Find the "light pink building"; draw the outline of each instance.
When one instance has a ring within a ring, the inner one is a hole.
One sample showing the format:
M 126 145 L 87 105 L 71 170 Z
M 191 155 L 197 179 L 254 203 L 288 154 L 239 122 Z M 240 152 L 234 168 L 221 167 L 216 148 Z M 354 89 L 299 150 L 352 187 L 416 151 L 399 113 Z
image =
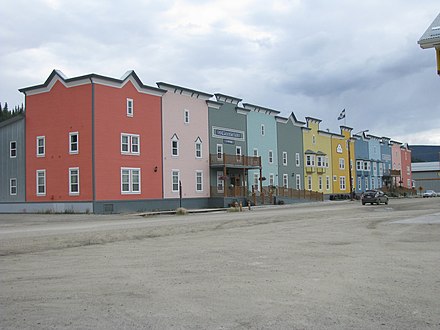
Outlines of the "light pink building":
M 207 205 L 210 194 L 209 174 L 210 172 L 209 161 L 208 108 L 206 101 L 213 95 L 186 88 L 161 82 L 158 82 L 158 87 L 167 91 L 162 97 L 163 165 L 163 191 L 165 199 L 180 199 L 180 188 L 182 188 L 183 207 L 202 206 Z
M 393 182 L 392 183 L 394 187 L 398 187 L 401 185 L 402 177 L 401 178 L 402 168 L 401 149 L 402 143 L 394 141 L 390 141 L 391 147 L 391 155 L 392 169 L 391 173 Z

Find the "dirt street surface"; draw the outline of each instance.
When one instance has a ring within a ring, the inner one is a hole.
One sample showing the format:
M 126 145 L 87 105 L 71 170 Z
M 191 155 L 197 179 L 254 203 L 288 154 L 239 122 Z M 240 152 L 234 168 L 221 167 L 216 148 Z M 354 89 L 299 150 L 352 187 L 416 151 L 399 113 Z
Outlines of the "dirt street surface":
M 359 202 L 327 202 L 260 208 L 240 213 L 219 212 L 215 213 L 145 217 L 134 215 L 0 215 L 0 329 L 7 329 L 326 329 L 440 329 L 440 198 L 415 199 L 391 199 L 389 205 L 362 206 Z

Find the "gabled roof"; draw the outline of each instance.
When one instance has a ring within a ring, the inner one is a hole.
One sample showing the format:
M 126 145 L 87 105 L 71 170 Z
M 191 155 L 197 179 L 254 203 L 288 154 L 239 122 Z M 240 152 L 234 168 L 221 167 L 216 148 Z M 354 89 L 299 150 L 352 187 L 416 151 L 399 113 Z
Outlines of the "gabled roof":
M 138 92 L 157 96 L 161 96 L 166 93 L 166 90 L 150 86 L 144 85 L 136 73 L 132 70 L 128 71 L 119 79 L 104 76 L 96 74 L 90 74 L 71 78 L 67 78 L 60 70 L 53 70 L 47 79 L 43 84 L 33 86 L 20 89 L 18 90 L 26 95 L 33 95 L 50 91 L 57 81 L 61 82 L 66 88 L 94 83 L 118 88 L 122 88 L 129 81 L 134 85 Z
M 418 43 L 422 49 L 436 47 L 440 47 L 440 13 L 434 20 L 425 32 L 418 41 Z
M 261 112 L 269 115 L 273 115 L 275 116 L 281 112 L 268 108 L 257 105 L 252 104 L 248 103 L 243 103 L 243 107 L 248 110 L 250 110 L 256 112 Z
M 242 99 L 227 95 L 219 93 L 215 93 L 217 94 L 214 94 L 217 100 L 217 101 L 227 103 L 231 103 L 237 105 L 242 101 Z
M 162 89 L 178 94 L 185 95 L 196 98 L 206 100 L 210 99 L 213 95 L 184 87 L 178 86 L 163 82 L 156 82 L 157 86 Z

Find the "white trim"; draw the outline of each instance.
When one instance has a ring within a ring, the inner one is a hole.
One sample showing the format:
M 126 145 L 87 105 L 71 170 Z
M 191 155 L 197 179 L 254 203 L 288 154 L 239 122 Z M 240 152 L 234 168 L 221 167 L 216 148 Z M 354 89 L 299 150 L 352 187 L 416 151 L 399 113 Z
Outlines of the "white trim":
M 120 144 L 120 146 L 121 154 L 126 155 L 132 155 L 139 156 L 140 154 L 140 136 L 139 134 L 121 133 Z M 137 138 L 138 141 L 137 142 L 138 149 L 137 151 L 133 151 L 133 138 Z M 126 151 L 123 150 L 123 137 L 127 137 L 127 146 L 128 150 Z
M 9 147 L 10 145 L 9 152 L 10 158 L 16 158 L 17 156 L 17 141 L 10 141 Z M 15 144 L 15 148 L 12 148 L 12 144 L 14 143 Z M 14 150 L 15 151 L 15 155 L 12 155 L 12 151 Z
M 134 115 L 134 103 L 133 99 L 129 98 L 127 98 L 126 101 L 126 113 L 127 117 L 133 117 Z
M 69 154 L 79 154 L 79 132 L 69 132 Z M 72 136 L 76 136 L 75 135 L 77 136 L 77 143 L 76 141 L 77 150 L 72 151 L 72 139 L 71 141 Z
M 180 184 L 179 185 L 180 179 L 180 170 L 176 169 L 172 169 L 171 172 L 171 184 L 172 192 L 174 193 L 179 192 L 179 188 Z M 174 189 L 174 180 L 173 182 L 174 177 L 174 173 L 177 173 L 177 189 L 178 190 Z
M 17 178 L 10 178 L 9 192 L 10 196 L 16 196 L 17 194 L 18 188 L 17 190 L 18 186 L 17 188 L 18 185 Z M 15 187 L 15 193 L 12 192 L 12 188 Z M 13 187 L 12 182 L 14 180 L 15 180 L 15 184 Z
M 121 192 L 122 195 L 137 194 L 141 194 L 141 169 L 139 168 L 121 167 L 120 176 L 121 184 L 120 188 Z M 133 173 L 134 171 L 138 171 L 139 180 L 138 185 L 139 185 L 139 189 L 137 190 L 133 190 Z M 124 191 L 123 188 L 123 171 L 128 171 L 128 181 L 129 189 Z
M 44 169 L 39 169 L 41 170 L 36 170 L 36 195 L 39 196 L 46 196 L 47 187 L 46 186 L 46 170 Z M 44 187 L 44 192 L 39 193 L 39 175 L 40 173 L 44 175 L 41 177 L 45 180 L 44 181 L 42 186 Z
M 80 195 L 80 172 L 79 167 L 71 167 L 73 168 L 69 168 L 69 195 L 72 196 L 76 196 Z M 72 171 L 77 171 L 77 181 L 78 191 L 72 191 Z
M 203 170 L 196 170 L 195 173 L 195 184 L 196 192 L 199 193 L 203 192 L 204 189 L 203 184 Z M 200 174 L 200 180 L 201 189 L 198 189 L 198 181 L 197 183 L 198 174 Z
M 188 125 L 190 122 L 190 111 L 188 109 L 184 109 L 184 124 Z
M 36 139 L 36 156 L 39 157 L 45 157 L 46 145 L 45 140 L 45 136 L 37 136 Z M 39 152 L 39 140 L 42 140 L 43 142 L 43 152 L 41 155 Z

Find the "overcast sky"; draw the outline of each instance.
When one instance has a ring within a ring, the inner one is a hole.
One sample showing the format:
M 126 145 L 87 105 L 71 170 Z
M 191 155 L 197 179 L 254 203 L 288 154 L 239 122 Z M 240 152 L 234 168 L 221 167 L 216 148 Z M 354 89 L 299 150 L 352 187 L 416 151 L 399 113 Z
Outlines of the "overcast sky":
M 154 1 L 140 0 L 114 1 L 82 0 L 3 0 L 1 5 L 0 46 L 0 103 L 8 102 L 10 108 L 24 102 L 24 96 L 17 89 L 43 83 L 54 68 L 71 77 L 93 73 L 119 78 L 128 70 L 134 69 L 144 84 L 154 86 L 156 82 L 162 81 L 210 93 L 222 93 L 241 98 L 243 102 L 255 104 L 281 111 L 287 117 L 292 111 L 300 121 L 307 116 L 323 119 L 320 128 L 337 132 L 344 121 L 337 118 L 342 109 L 346 109 L 346 125 L 354 129 L 353 133 L 367 129 L 371 135 L 384 136 L 411 144 L 440 144 L 440 78 L 436 73 L 435 50 L 421 50 L 416 42 L 440 12 L 439 0 L 367 0 L 274 0 L 270 1 L 240 0 L 205 1 L 199 0 Z

